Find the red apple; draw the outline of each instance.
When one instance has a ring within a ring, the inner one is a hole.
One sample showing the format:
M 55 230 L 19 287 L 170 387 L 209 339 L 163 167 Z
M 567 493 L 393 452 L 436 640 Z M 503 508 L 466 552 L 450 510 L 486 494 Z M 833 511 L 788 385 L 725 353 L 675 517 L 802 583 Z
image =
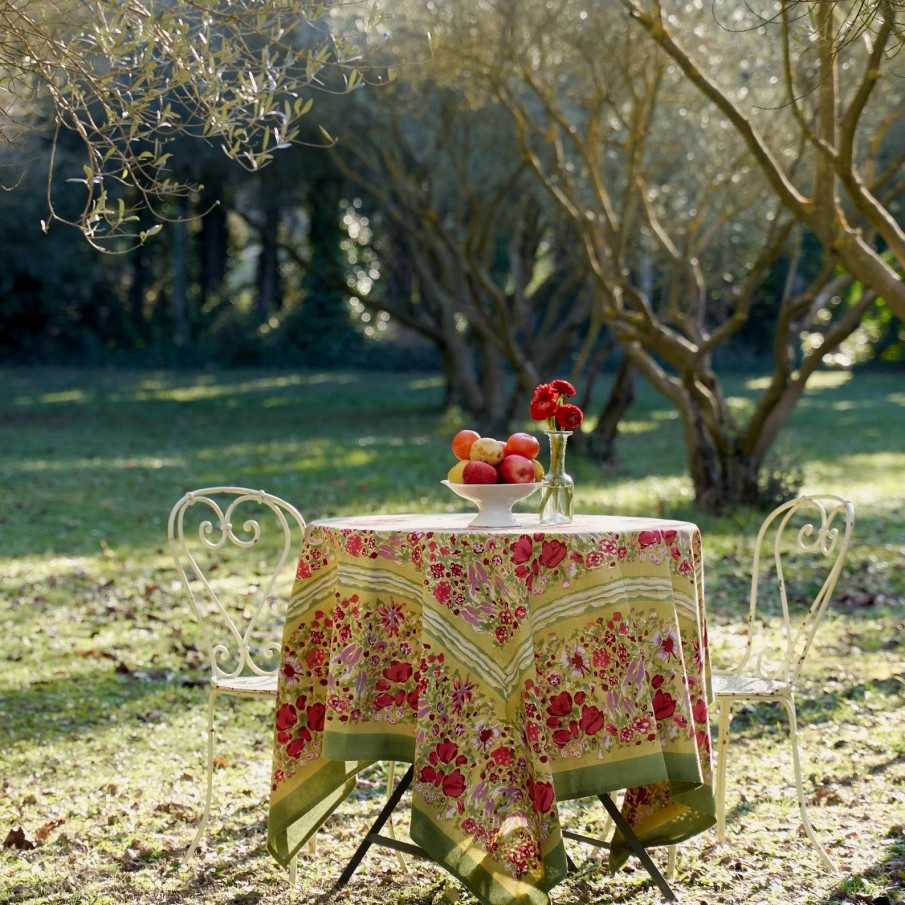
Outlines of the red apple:
M 511 484 L 524 483 L 532 483 L 535 479 L 535 467 L 532 460 L 522 455 L 516 454 L 511 454 L 504 457 L 499 467 L 500 479 L 503 483 Z
M 511 435 L 506 442 L 504 448 L 504 455 L 517 454 L 525 457 L 529 459 L 535 459 L 540 451 L 540 442 L 532 435 L 525 432 L 518 432 Z
M 494 484 L 499 483 L 499 476 L 496 468 L 488 463 L 476 460 L 466 462 L 463 472 L 463 481 L 467 484 Z

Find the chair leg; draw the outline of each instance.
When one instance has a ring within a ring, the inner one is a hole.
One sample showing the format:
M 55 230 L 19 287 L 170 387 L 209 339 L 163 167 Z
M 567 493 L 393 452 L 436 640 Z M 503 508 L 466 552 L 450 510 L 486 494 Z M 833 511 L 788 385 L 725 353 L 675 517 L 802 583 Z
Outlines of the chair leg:
M 294 887 L 297 881 L 297 857 L 294 856 L 290 862 L 289 867 L 289 879 L 290 885 Z
M 207 757 L 205 803 L 203 813 L 194 838 L 183 858 L 183 862 L 190 860 L 206 830 L 210 815 L 212 795 L 212 787 L 214 756 L 214 716 L 217 693 L 216 689 L 212 689 L 209 695 L 207 713 Z
M 729 726 L 731 718 L 731 709 L 730 702 L 724 698 L 718 700 L 718 722 L 716 770 L 714 790 L 716 809 L 716 834 L 718 844 L 724 844 L 726 839 L 726 809 L 725 798 L 729 735 Z
M 824 850 L 815 833 L 807 812 L 803 783 L 797 729 L 796 709 L 793 700 L 782 699 L 781 703 L 785 706 L 789 721 L 796 791 L 802 823 L 806 833 L 819 854 L 824 864 L 831 873 L 838 874 L 839 870 Z
M 667 870 L 666 873 L 667 879 L 671 881 L 674 879 L 677 859 L 677 845 L 669 845 L 668 850 Z

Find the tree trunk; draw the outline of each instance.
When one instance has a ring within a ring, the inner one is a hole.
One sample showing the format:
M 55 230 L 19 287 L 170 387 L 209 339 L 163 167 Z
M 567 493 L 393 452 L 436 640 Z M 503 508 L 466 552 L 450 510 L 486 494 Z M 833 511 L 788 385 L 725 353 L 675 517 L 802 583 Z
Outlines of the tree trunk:
M 207 204 L 210 209 L 201 219 L 200 236 L 200 298 L 202 307 L 221 290 L 225 277 L 227 265 L 227 248 L 228 236 L 226 222 L 226 215 L 223 205 L 215 204 Z
M 269 204 L 265 211 L 265 218 L 260 237 L 261 247 L 258 259 L 257 290 L 257 310 L 263 319 L 282 307 L 282 303 L 279 270 L 277 233 L 280 213 L 279 208 Z
M 762 464 L 761 458 L 745 452 L 735 443 L 720 445 L 714 442 L 712 432 L 708 430 L 700 405 L 692 399 L 687 409 L 681 410 L 684 430 L 686 451 L 696 504 L 701 510 L 713 514 L 720 514 L 742 506 L 754 506 L 760 501 L 759 477 Z
M 623 356 L 616 371 L 612 388 L 594 429 L 581 438 L 586 453 L 591 460 L 602 463 L 611 463 L 616 460 L 615 449 L 619 425 L 634 400 L 634 386 L 636 367 L 628 356 Z
M 179 216 L 173 224 L 172 265 L 172 294 L 171 299 L 173 323 L 172 341 L 175 347 L 183 347 L 188 343 L 190 335 L 190 321 L 188 309 L 188 232 L 186 222 L 188 214 L 188 201 L 184 196 L 179 199 Z

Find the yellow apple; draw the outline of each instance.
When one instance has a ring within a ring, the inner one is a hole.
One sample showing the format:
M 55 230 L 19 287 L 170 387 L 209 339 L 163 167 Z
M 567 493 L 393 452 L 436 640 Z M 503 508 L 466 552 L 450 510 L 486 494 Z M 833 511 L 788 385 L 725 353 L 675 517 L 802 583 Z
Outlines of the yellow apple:
M 447 480 L 451 483 L 465 483 L 463 474 L 465 466 L 468 464 L 468 460 L 460 460 L 448 471 Z
M 543 479 L 545 472 L 543 465 L 536 459 L 532 460 L 534 466 L 535 474 L 535 482 L 539 482 Z
M 503 451 L 504 445 L 501 441 L 487 437 L 481 437 L 472 444 L 470 450 L 470 459 L 473 461 L 481 461 L 496 467 L 502 460 L 504 455 Z

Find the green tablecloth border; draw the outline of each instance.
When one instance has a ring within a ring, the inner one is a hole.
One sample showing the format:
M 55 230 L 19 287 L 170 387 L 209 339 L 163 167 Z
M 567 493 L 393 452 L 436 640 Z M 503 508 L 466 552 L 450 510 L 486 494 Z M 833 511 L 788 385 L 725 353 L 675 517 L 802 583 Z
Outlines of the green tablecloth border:
M 452 874 L 484 905 L 549 905 L 549 890 L 565 878 L 567 871 L 566 852 L 561 840 L 555 848 L 546 854 L 543 860 L 547 881 L 543 886 L 520 884 L 526 890 L 522 896 L 503 889 L 499 877 L 469 856 L 439 830 L 435 823 L 417 809 L 413 809 L 411 819 L 411 837 L 436 859 L 442 859 L 442 867 Z M 518 883 L 510 879 L 506 883 Z

